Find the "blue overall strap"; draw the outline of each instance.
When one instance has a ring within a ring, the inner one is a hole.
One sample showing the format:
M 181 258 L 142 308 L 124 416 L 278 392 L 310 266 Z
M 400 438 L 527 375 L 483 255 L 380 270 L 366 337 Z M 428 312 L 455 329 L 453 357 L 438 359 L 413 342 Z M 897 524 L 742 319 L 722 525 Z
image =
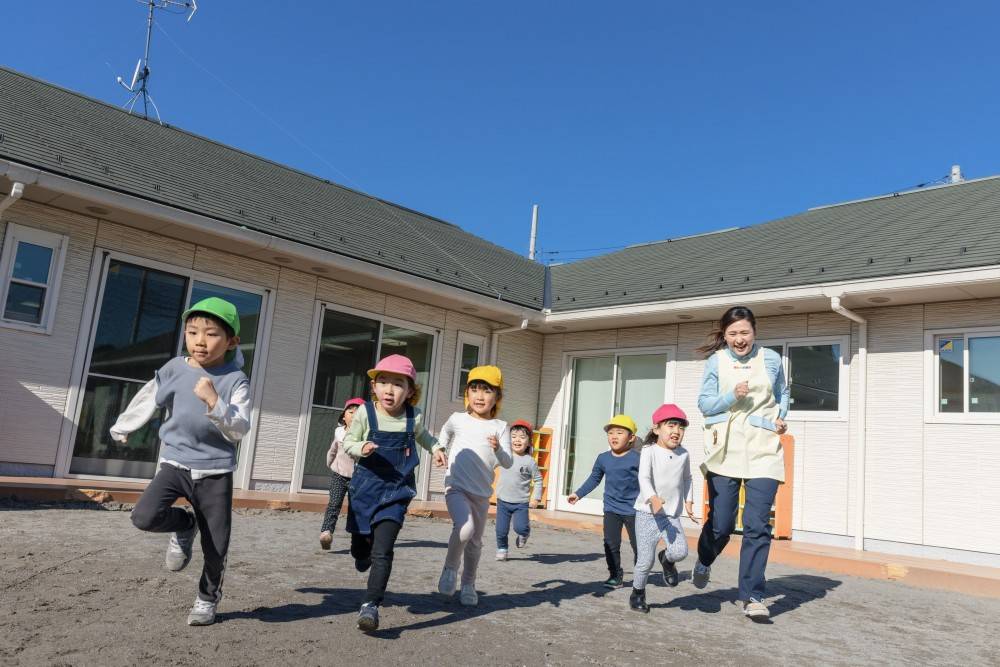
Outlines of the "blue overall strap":
M 366 401 L 365 406 L 369 424 L 369 435 L 373 432 L 378 431 L 378 422 L 376 414 L 376 409 L 372 401 Z
M 411 404 L 407 403 L 406 406 L 406 433 L 410 435 L 415 434 L 415 420 L 414 409 Z

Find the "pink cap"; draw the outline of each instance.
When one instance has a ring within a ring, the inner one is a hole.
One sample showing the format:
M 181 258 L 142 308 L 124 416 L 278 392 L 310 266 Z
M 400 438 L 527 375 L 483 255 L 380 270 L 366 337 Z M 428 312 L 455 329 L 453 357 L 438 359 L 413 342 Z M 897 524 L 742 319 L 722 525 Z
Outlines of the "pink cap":
M 685 425 L 689 424 L 686 414 L 681 408 L 674 404 L 663 404 L 653 413 L 652 420 L 653 425 L 657 425 L 665 421 L 672 419 L 682 421 Z
M 368 371 L 368 377 L 374 381 L 379 373 L 391 373 L 407 377 L 416 385 L 416 370 L 411 360 L 407 357 L 402 355 L 394 354 L 383 358 L 377 363 L 375 368 Z
M 361 406 L 365 403 L 364 399 L 355 397 L 356 398 L 351 398 L 346 401 L 344 405 L 345 410 L 352 406 Z

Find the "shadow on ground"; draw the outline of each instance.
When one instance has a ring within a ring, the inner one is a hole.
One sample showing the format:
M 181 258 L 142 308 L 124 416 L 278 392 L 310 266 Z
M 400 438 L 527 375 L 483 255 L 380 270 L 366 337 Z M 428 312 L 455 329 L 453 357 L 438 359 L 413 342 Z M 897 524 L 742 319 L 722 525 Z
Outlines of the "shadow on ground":
M 831 591 L 841 585 L 841 581 L 821 576 L 797 574 L 767 580 L 768 604 L 772 618 L 796 609 L 805 604 L 824 597 Z M 738 588 L 717 589 L 675 598 L 666 603 L 650 605 L 651 608 L 667 608 L 674 607 L 684 610 L 699 611 L 705 613 L 720 613 L 724 604 L 738 604 Z

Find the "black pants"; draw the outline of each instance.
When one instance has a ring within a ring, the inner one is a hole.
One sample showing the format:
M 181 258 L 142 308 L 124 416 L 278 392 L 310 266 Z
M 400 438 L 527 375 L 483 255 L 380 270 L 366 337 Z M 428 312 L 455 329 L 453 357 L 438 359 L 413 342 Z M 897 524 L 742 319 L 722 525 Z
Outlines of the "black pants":
M 163 463 L 130 514 L 132 522 L 139 530 L 161 533 L 189 530 L 193 525 L 190 513 L 173 505 L 177 499 L 183 497 L 191 504 L 199 529 L 204 561 L 203 569 L 199 584 L 199 598 L 206 601 L 218 602 L 222 595 L 222 587 L 231 531 L 232 495 L 232 472 L 192 481 L 190 472 Z
M 329 489 L 329 501 L 325 513 L 321 529 L 321 532 L 329 531 L 333 532 L 337 522 L 345 496 L 347 496 L 350 479 L 332 471 Z
M 622 574 L 621 559 L 620 553 L 622 528 L 624 527 L 627 531 L 633 554 L 633 563 L 634 565 L 637 552 L 635 529 L 635 515 L 623 515 L 611 512 L 605 512 L 603 525 L 604 533 L 604 547 L 607 564 L 610 574 L 614 576 Z
M 394 521 L 390 520 L 383 520 L 373 525 L 371 534 L 366 535 L 351 533 L 351 555 L 358 560 L 363 560 L 371 558 L 372 562 L 369 574 L 366 594 L 364 602 L 378 605 L 382 603 L 392 568 L 394 553 L 394 545 L 402 526 Z

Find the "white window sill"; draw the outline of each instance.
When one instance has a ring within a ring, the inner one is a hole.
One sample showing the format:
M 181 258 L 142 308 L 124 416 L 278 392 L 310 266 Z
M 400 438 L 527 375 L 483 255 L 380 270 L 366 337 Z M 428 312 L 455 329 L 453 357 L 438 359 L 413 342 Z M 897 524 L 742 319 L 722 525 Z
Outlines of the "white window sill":
M 940 414 L 925 418 L 924 424 L 956 424 L 979 425 L 1000 425 L 1000 413 L 956 413 L 952 415 Z
M 0 328 L 4 328 L 17 330 L 46 335 L 51 335 L 52 331 L 51 327 L 30 324 L 16 321 L 0 320 Z
M 808 412 L 790 412 L 785 417 L 785 422 L 841 422 L 845 423 L 849 421 L 848 415 L 840 413 Z

